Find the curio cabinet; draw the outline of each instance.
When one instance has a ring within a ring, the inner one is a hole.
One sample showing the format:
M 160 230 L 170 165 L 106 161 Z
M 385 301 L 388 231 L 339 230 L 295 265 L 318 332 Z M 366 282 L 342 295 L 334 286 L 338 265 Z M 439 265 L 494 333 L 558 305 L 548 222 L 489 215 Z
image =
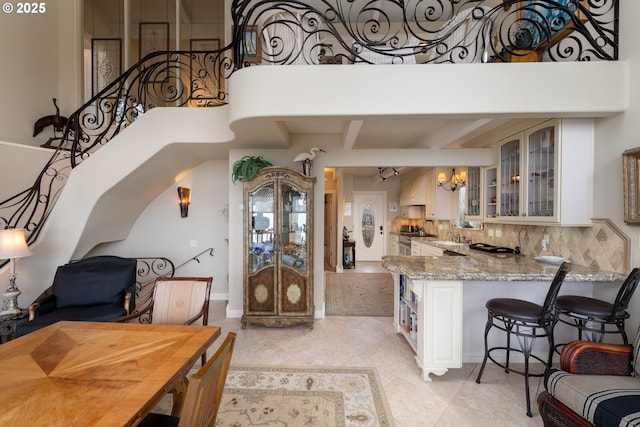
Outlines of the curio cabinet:
M 244 312 L 241 320 L 243 328 L 249 323 L 271 326 L 287 326 L 305 323 L 312 328 L 314 317 L 313 293 L 313 192 L 315 177 L 306 176 L 290 169 L 278 167 L 269 167 L 261 170 L 249 181 L 244 181 Z

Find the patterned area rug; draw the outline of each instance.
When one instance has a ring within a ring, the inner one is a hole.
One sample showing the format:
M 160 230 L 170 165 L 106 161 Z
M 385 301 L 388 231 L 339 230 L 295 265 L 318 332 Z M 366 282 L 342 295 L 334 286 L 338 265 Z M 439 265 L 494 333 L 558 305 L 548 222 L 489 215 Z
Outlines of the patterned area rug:
M 290 368 L 268 367 L 241 367 L 233 366 L 229 369 L 224 393 L 215 425 L 228 427 L 267 426 L 343 426 L 359 427 L 394 426 L 393 419 L 387 404 L 378 374 L 375 368 Z
M 333 316 L 380 316 L 393 317 L 393 279 L 391 273 L 370 273 L 362 274 L 346 272 L 342 273 L 325 272 L 326 294 L 326 315 Z

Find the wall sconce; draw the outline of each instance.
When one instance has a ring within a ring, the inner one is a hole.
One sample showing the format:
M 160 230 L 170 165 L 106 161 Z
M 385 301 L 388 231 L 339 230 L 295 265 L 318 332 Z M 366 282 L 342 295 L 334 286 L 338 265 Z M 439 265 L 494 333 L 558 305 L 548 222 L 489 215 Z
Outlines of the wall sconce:
M 437 179 L 439 186 L 445 190 L 454 192 L 460 187 L 464 187 L 466 183 L 466 170 L 463 170 L 456 174 L 455 168 L 452 168 L 451 176 L 447 180 L 446 174 L 442 172 L 439 173 Z M 449 183 L 449 188 L 445 187 Z
M 188 216 L 188 210 L 190 203 L 190 189 L 185 187 L 177 187 L 181 217 L 184 218 Z
M 27 244 L 24 229 L 7 228 L 9 229 L 0 230 L 0 259 L 10 259 L 9 276 L 9 285 L 4 294 L 4 299 L 0 315 L 21 313 L 21 311 L 16 300 L 21 293 L 15 283 L 16 279 L 15 267 L 17 258 L 25 257 L 31 255 L 30 251 Z

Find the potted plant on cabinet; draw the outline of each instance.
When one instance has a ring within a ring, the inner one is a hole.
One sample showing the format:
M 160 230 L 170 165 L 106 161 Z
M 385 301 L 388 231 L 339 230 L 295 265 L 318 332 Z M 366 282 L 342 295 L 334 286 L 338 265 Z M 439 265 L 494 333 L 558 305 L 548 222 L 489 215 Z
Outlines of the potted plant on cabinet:
M 235 184 L 239 179 L 243 178 L 246 180 L 250 180 L 260 169 L 271 166 L 273 165 L 261 156 L 244 156 L 234 163 L 232 169 L 232 182 Z

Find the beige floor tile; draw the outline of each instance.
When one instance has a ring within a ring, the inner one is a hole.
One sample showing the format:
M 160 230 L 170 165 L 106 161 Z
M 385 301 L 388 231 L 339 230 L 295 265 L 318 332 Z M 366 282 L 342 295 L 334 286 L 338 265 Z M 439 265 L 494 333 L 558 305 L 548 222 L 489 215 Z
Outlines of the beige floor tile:
M 432 375 L 429 382 L 424 382 L 414 359 L 413 351 L 402 337 L 394 333 L 391 318 L 377 317 L 330 317 L 317 321 L 313 329 L 303 327 L 281 328 L 267 328 L 253 325 L 242 330 L 239 319 L 224 319 L 226 301 L 212 301 L 210 324 L 223 326 L 223 335 L 230 331 L 238 332 L 232 363 L 238 365 L 292 366 L 345 366 L 377 368 L 397 427 L 462 427 L 541 426 L 542 422 L 535 403 L 537 395 L 543 387 L 540 378 L 531 378 L 532 418 L 526 417 L 524 382 L 523 376 L 512 373 L 506 374 L 504 370 L 488 362 L 480 385 L 475 382 L 480 364 L 464 364 L 461 368 L 450 370 L 442 376 Z

